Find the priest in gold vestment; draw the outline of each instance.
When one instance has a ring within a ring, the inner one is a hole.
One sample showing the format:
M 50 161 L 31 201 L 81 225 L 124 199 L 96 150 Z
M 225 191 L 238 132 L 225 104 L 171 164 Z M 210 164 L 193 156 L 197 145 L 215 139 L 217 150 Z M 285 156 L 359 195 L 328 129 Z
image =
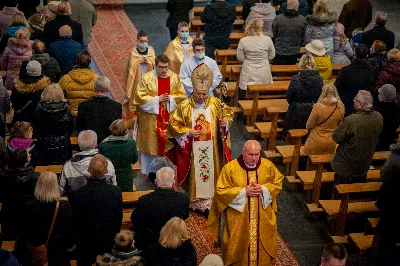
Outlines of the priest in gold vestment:
M 148 37 L 146 32 L 139 31 L 137 38 L 137 47 L 131 50 L 130 57 L 126 67 L 124 79 L 126 96 L 129 98 L 129 102 L 125 106 L 129 107 L 125 109 L 130 109 L 131 109 L 135 92 L 137 88 L 139 80 L 141 79 L 142 75 L 148 72 L 153 70 L 155 67 L 155 55 L 154 48 L 148 45 Z M 128 113 L 128 110 L 124 111 Z
M 247 266 L 270 266 L 271 262 L 277 255 L 277 224 L 276 217 L 277 207 L 276 198 L 282 187 L 283 176 L 269 160 L 260 158 L 261 146 L 256 140 L 249 140 L 245 144 L 241 154 L 238 159 L 232 161 L 225 165 L 221 172 L 216 185 L 215 192 L 208 220 L 208 230 L 212 234 L 215 244 L 221 248 L 224 265 Z
M 156 69 L 143 75 L 140 81 L 134 97 L 134 104 L 137 108 L 138 112 L 138 125 L 137 148 L 140 153 L 140 162 L 143 175 L 149 175 L 149 170 L 154 163 L 161 157 L 163 158 L 166 145 L 166 134 L 168 126 L 170 113 L 174 111 L 179 103 L 185 99 L 186 93 L 178 75 L 168 69 L 169 65 L 169 60 L 167 56 L 163 54 L 156 57 L 155 61 Z
M 166 48 L 164 54 L 170 58 L 170 70 L 179 75 L 180 71 L 181 64 L 188 58 L 194 55 L 192 44 L 193 39 L 189 35 L 189 24 L 183 21 L 178 24 L 178 36 L 173 40 L 169 44 Z
M 192 95 L 180 104 L 172 115 L 170 121 L 170 126 L 168 132 L 169 138 L 175 145 L 173 149 L 168 150 L 168 142 L 166 157 L 170 159 L 178 169 L 177 174 L 177 185 L 181 187 L 189 193 L 191 204 L 191 208 L 204 212 L 209 210 L 211 206 L 211 202 L 214 192 L 215 183 L 223 166 L 224 146 L 226 149 L 226 136 L 229 124 L 233 117 L 233 111 L 214 96 L 209 96 L 209 90 L 213 82 L 213 74 L 210 68 L 205 64 L 200 64 L 193 72 L 191 77 L 194 90 Z

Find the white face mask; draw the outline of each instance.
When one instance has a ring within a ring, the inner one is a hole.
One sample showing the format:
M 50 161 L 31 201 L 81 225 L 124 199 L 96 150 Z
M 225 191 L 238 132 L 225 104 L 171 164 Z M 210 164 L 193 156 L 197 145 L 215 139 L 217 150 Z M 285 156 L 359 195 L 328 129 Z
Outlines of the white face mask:
M 195 55 L 198 60 L 203 60 L 205 57 L 205 53 L 204 52 L 202 53 L 196 53 Z

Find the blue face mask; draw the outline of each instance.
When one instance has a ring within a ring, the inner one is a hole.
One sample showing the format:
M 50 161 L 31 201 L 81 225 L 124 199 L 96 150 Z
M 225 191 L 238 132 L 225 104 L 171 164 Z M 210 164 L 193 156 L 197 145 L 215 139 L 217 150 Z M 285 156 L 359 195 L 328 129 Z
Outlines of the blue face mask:
M 374 48 L 370 47 L 370 54 L 374 53 L 373 52 L 373 49 Z
M 183 32 L 179 34 L 179 35 L 181 39 L 186 40 L 189 36 L 189 32 Z
M 146 49 L 148 47 L 148 43 L 143 43 L 145 44 L 139 43 L 138 42 L 137 46 L 142 49 Z

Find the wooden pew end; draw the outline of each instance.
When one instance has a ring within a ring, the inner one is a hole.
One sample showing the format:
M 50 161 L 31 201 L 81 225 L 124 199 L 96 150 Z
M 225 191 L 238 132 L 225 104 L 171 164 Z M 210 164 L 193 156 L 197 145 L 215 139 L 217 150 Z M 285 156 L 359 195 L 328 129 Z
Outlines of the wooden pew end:
M 319 206 L 315 203 L 311 203 L 313 204 L 307 204 L 308 211 L 311 213 L 323 213 L 324 211 L 321 207 L 317 207 Z

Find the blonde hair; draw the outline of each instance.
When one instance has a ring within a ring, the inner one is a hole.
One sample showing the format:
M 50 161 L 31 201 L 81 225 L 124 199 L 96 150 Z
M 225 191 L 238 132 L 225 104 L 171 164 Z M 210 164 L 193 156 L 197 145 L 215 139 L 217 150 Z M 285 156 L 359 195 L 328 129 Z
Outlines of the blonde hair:
M 400 61 L 400 50 L 395 48 L 393 49 L 392 49 L 388 52 L 387 57 L 389 61 Z
M 58 83 L 53 83 L 46 86 L 46 87 L 42 93 L 41 96 L 41 100 L 48 102 L 58 102 L 63 101 L 65 100 L 63 91 L 61 87 Z
M 327 5 L 324 1 L 320 0 L 318 0 L 314 5 L 313 9 L 313 13 L 316 17 L 320 18 L 325 19 L 331 16 L 332 16 L 332 14 L 329 10 L 328 6 Z
M 253 36 L 258 35 L 262 32 L 264 23 L 264 21 L 260 19 L 251 19 L 247 25 L 246 24 L 245 30 L 245 34 L 248 36 Z
M 159 244 L 164 247 L 167 248 L 172 248 L 174 249 L 178 247 L 185 241 L 189 239 L 189 234 L 188 234 L 186 225 L 185 221 L 180 218 L 176 217 L 173 217 L 164 225 L 160 232 Z
M 48 171 L 44 171 L 40 176 L 36 184 L 34 195 L 36 199 L 42 202 L 51 202 L 56 201 L 59 199 L 60 195 L 60 188 L 57 181 L 57 176 L 55 173 Z
M 26 20 L 24 15 L 21 13 L 17 13 L 13 15 L 11 21 L 11 25 L 14 26 L 27 26 L 26 24 Z
M 31 36 L 29 29 L 27 28 L 23 28 L 19 29 L 16 33 L 16 39 L 22 39 L 29 40 L 30 38 L 30 34 Z
M 29 132 L 30 134 L 33 130 L 33 129 L 32 125 L 28 122 L 22 121 L 19 121 L 15 122 L 13 127 L 10 130 L 11 138 L 16 138 L 29 139 Z
M 338 106 L 344 110 L 344 105 L 341 100 L 338 93 L 336 88 L 334 84 L 328 83 L 322 87 L 322 90 L 319 98 L 317 102 L 324 105 L 329 105 L 335 103 L 337 103 Z
M 113 121 L 110 126 L 109 129 L 112 135 L 117 136 L 123 136 L 127 134 L 128 128 L 126 123 L 125 120 L 121 119 L 120 119 Z
M 316 69 L 316 64 L 314 59 L 312 55 L 306 54 L 304 54 L 300 59 L 299 64 L 299 68 L 302 69 Z
M 133 242 L 133 234 L 131 231 L 127 230 L 122 230 L 118 233 L 117 233 L 114 239 L 115 243 L 115 245 L 122 248 L 131 246 Z

